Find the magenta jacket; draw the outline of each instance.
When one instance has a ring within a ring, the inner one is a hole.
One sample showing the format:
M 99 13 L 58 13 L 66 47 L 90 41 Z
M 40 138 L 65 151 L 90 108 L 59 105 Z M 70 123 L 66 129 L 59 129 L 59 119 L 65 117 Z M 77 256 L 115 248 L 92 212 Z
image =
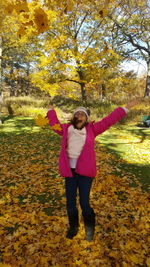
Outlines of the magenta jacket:
M 119 108 L 115 109 L 112 113 L 98 122 L 91 122 L 87 124 L 86 129 L 87 134 L 86 135 L 86 140 L 84 146 L 78 159 L 75 171 L 79 174 L 84 176 L 95 177 L 96 175 L 96 160 L 94 148 L 94 141 L 96 136 L 102 133 L 108 129 L 110 127 L 116 123 L 121 120 L 126 116 L 126 112 L 123 108 L 119 107 Z M 55 132 L 62 136 L 62 141 L 60 154 L 59 161 L 59 169 L 61 176 L 66 177 L 73 177 L 71 169 L 69 165 L 69 159 L 68 159 L 66 150 L 67 144 L 68 128 L 71 124 L 67 123 L 65 124 L 61 124 L 58 119 L 55 110 L 48 110 L 47 114 L 49 121 L 50 126 L 56 127 Z

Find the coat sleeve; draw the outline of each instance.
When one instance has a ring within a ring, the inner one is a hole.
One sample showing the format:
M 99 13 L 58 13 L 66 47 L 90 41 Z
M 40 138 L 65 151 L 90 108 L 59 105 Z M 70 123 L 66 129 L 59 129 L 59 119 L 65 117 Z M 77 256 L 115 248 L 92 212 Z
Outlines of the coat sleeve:
M 102 133 L 118 122 L 123 119 L 126 115 L 126 111 L 124 110 L 125 109 L 120 107 L 116 109 L 111 113 L 100 121 L 99 122 L 93 123 L 93 130 L 95 134 L 95 136 L 96 136 Z
M 58 118 L 55 110 L 51 109 L 49 111 L 48 109 L 47 116 L 47 117 L 49 121 L 49 123 L 52 129 L 58 134 L 62 136 L 63 134 L 63 132 L 64 124 L 61 124 Z

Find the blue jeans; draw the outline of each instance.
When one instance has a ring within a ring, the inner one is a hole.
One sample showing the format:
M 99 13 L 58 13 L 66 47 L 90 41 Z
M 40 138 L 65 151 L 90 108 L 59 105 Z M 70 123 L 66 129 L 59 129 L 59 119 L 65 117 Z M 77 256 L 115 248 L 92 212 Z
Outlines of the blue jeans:
M 93 178 L 85 176 L 82 176 L 76 173 L 74 169 L 71 169 L 73 174 L 73 177 L 66 177 L 65 180 L 65 184 L 67 204 L 67 211 L 68 215 L 74 214 L 77 213 L 76 201 L 77 193 L 78 188 L 79 189 L 80 207 L 81 205 L 82 213 L 85 216 L 91 215 L 92 209 L 90 206 L 89 199 L 90 195 L 90 191 L 92 184 Z

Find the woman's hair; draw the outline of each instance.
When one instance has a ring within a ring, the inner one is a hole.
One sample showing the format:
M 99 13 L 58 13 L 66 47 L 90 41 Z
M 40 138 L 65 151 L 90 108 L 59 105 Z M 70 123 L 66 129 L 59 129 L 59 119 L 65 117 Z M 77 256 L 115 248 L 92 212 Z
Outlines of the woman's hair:
M 77 120 L 79 120 L 75 117 L 73 117 L 70 121 L 69 119 L 69 123 L 73 125 L 75 129 L 76 128 L 77 130 L 76 123 L 77 125 Z M 84 127 L 89 123 L 87 119 L 86 122 L 82 125 L 82 129 Z
M 91 113 L 90 110 L 90 109 L 86 109 L 88 114 L 89 117 Z

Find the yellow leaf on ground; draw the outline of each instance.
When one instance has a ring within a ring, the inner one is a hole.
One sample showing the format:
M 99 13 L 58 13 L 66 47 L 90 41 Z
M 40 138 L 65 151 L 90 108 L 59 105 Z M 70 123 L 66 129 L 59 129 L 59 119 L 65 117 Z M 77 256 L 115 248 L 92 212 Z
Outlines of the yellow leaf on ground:
M 130 255 L 129 256 L 130 260 L 136 264 L 139 264 L 140 262 L 139 256 L 138 256 L 134 254 Z
M 150 258 L 147 258 L 146 263 L 148 267 L 150 267 Z
M 11 265 L 3 263 L 0 263 L 0 267 L 13 267 Z

